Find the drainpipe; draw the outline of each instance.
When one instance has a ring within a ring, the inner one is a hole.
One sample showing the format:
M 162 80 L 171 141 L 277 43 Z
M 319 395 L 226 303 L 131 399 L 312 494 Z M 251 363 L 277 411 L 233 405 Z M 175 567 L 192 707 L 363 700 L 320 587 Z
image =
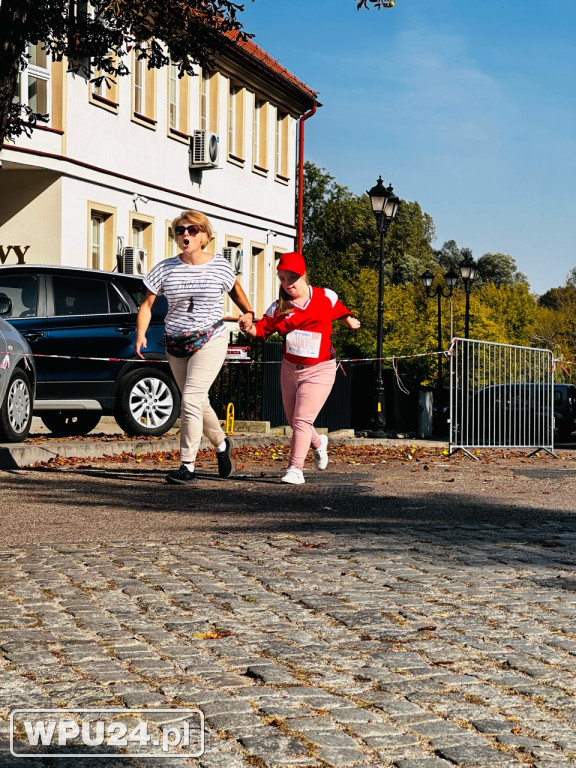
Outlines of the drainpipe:
M 314 102 L 312 109 L 308 112 L 302 115 L 299 122 L 299 146 L 298 169 L 298 189 L 297 193 L 298 197 L 297 218 L 297 252 L 302 254 L 303 228 L 303 196 L 304 174 L 304 121 L 314 115 L 318 107 L 318 103 Z

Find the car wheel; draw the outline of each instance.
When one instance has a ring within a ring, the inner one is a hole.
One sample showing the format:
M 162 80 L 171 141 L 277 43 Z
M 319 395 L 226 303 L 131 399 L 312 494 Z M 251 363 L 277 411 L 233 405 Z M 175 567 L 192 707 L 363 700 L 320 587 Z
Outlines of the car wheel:
M 118 425 L 129 435 L 140 435 L 159 436 L 165 434 L 174 424 L 179 415 L 180 407 L 180 396 L 176 383 L 169 374 L 154 368 L 144 368 L 133 371 L 121 381 L 116 401 L 115 416 Z
M 8 386 L 4 400 L 0 408 L 0 441 L 7 442 L 23 442 L 29 434 L 33 412 L 33 397 L 32 386 L 27 376 L 22 371 L 17 370 L 12 377 Z
M 55 437 L 84 436 L 94 429 L 101 419 L 101 412 L 97 411 L 47 411 L 40 415 L 42 421 L 45 425 Z

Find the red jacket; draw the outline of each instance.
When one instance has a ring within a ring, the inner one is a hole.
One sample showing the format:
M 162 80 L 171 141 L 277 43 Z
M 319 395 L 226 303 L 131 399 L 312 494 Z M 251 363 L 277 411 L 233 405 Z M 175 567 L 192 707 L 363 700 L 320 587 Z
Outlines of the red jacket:
M 332 343 L 332 324 L 334 320 L 353 315 L 339 299 L 336 293 L 329 289 L 310 287 L 310 297 L 304 306 L 295 305 L 290 314 L 278 315 L 278 301 L 274 302 L 268 309 L 263 318 L 255 323 L 256 337 L 265 339 L 275 332 L 285 337 L 282 349 L 285 359 L 293 363 L 308 366 L 334 359 L 335 353 Z

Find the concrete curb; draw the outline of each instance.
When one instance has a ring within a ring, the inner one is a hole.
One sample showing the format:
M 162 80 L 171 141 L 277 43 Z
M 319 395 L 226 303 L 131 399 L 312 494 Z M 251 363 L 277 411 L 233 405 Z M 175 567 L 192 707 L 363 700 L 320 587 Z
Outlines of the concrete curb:
M 178 435 L 173 435 L 154 440 L 122 439 L 100 439 L 66 440 L 46 439 L 40 443 L 0 444 L 0 469 L 14 469 L 28 467 L 39 462 L 43 463 L 59 457 L 68 458 L 101 458 L 105 456 L 116 456 L 125 453 L 133 455 L 160 452 L 170 452 L 178 449 L 179 445 Z M 389 447 L 401 445 L 410 445 L 443 448 L 447 447 L 447 443 L 442 441 L 399 439 L 377 439 L 350 437 L 340 437 L 335 433 L 330 438 L 330 445 L 366 446 L 371 445 L 379 445 Z M 238 448 L 248 446 L 289 445 L 290 436 L 268 434 L 264 435 L 248 434 L 233 434 L 234 445 Z M 211 444 L 203 437 L 200 448 L 209 448 Z

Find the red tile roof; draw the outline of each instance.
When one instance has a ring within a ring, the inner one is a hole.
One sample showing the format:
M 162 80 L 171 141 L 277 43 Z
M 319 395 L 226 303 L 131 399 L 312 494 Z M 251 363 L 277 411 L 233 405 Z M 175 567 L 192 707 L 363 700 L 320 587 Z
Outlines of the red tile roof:
M 244 39 L 237 37 L 237 32 L 227 32 L 226 37 L 233 42 L 249 57 L 256 60 L 262 65 L 291 84 L 313 101 L 316 101 L 318 93 L 313 90 L 285 68 L 281 64 L 248 38 Z

